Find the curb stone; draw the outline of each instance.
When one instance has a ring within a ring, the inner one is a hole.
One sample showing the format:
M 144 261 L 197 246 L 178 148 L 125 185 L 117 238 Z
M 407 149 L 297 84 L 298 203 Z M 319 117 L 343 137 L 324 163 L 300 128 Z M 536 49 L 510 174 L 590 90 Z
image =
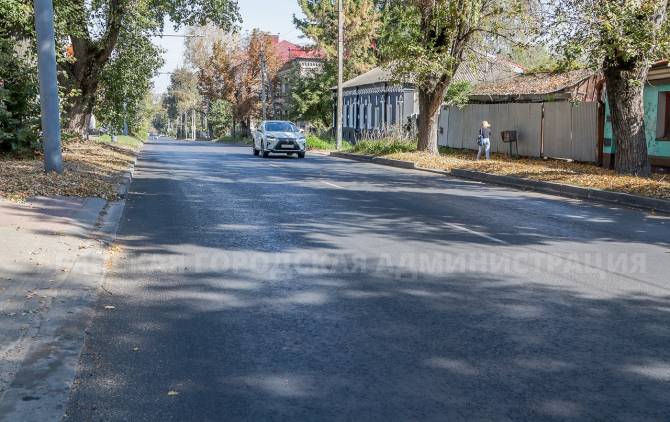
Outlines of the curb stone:
M 130 184 L 132 181 L 136 164 L 138 159 L 137 155 L 133 162 L 123 175 L 120 183 L 117 188 L 117 194 L 121 199 L 125 198 L 128 192 Z
M 454 169 L 449 174 L 453 176 L 472 180 L 481 181 L 518 188 L 563 196 L 576 199 L 582 199 L 613 204 L 650 211 L 666 213 L 670 214 L 670 201 L 625 193 L 607 191 L 570 185 L 524 179 L 508 176 L 494 175 L 470 170 Z
M 106 273 L 105 262 L 108 256 L 107 246 L 114 240 L 125 203 L 125 199 L 108 203 L 100 212 L 94 226 L 87 235 L 95 246 L 84 249 L 85 253 L 78 257 L 59 286 L 77 286 L 68 289 L 66 294 L 54 296 L 49 310 L 39 328 L 39 332 L 15 374 L 12 382 L 0 401 L 0 421 L 49 422 L 61 421 L 77 370 L 80 357 L 86 338 L 88 328 L 95 313 L 100 290 L 103 285 Z
M 629 207 L 654 212 L 670 214 L 670 201 L 625 193 L 607 191 L 564 184 L 526 179 L 510 176 L 498 175 L 463 169 L 455 169 L 448 171 L 419 167 L 413 162 L 364 155 L 339 152 L 331 152 L 330 156 L 364 162 L 369 162 L 376 164 L 416 170 L 504 186 L 550 194 L 577 199 L 588 200 Z
M 139 150 L 133 162 L 125 173 L 117 189 L 120 199 L 115 201 L 108 201 L 98 214 L 96 220 L 87 237 L 94 241 L 95 247 L 86 248 L 84 253 L 75 260 L 66 276 L 58 285 L 80 286 L 78 292 L 52 298 L 59 302 L 61 306 L 52 306 L 39 328 L 39 336 L 31 346 L 25 359 L 21 362 L 9 388 L 0 398 L 0 421 L 55 422 L 62 419 L 77 371 L 80 358 L 86 339 L 88 329 L 95 314 L 100 292 L 104 285 L 106 274 L 105 262 L 109 255 L 108 246 L 113 244 L 126 203 L 125 197 L 129 188 L 139 156 Z
M 364 155 L 347 153 L 343 152 L 331 152 L 330 155 L 334 157 L 348 159 L 356 161 L 368 162 L 372 162 L 374 158 L 373 156 Z

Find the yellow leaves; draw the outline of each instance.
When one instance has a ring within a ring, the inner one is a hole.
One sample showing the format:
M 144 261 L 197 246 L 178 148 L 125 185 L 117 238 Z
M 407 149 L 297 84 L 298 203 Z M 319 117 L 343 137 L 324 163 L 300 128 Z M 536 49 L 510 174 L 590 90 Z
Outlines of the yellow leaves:
M 0 197 L 19 202 L 25 201 L 28 197 L 39 196 L 60 196 L 99 197 L 109 200 L 116 198 L 116 183 L 134 160 L 135 154 L 133 150 L 119 146 L 111 146 L 90 142 L 85 143 L 69 144 L 64 152 L 65 170 L 63 174 L 45 174 L 43 170 L 43 162 L 39 159 L 14 159 L 0 157 Z
M 385 157 L 415 162 L 419 167 L 444 170 L 461 169 L 480 171 L 495 174 L 526 178 L 531 180 L 548 181 L 598 189 L 634 194 L 664 199 L 670 199 L 670 179 L 662 175 L 655 175 L 651 178 L 643 178 L 619 175 L 612 171 L 590 164 L 567 162 L 556 160 L 524 159 L 513 160 L 503 154 L 493 154 L 490 161 L 475 161 L 476 151 L 464 150 L 451 150 L 438 156 L 413 152 L 392 154 Z

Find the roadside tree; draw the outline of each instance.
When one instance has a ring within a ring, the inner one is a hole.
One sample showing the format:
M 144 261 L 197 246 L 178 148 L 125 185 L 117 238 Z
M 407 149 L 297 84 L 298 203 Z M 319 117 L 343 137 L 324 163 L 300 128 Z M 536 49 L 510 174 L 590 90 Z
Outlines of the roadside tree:
M 60 75 L 59 82 L 63 89 L 64 129 L 82 137 L 85 133 L 88 115 L 93 111 L 105 69 L 113 59 L 114 53 L 122 40 L 142 38 L 149 41 L 152 36 L 163 32 L 166 18 L 173 22 L 176 29 L 183 25 L 203 25 L 209 21 L 224 28 L 230 28 L 239 20 L 237 0 L 183 0 L 179 1 L 163 0 L 54 0 L 56 35 Z M 16 22 L 33 22 L 32 0 L 1 0 L 0 5 L 0 21 L 9 16 Z M 14 25 L 15 38 L 34 40 L 34 32 L 31 25 Z M 124 37 L 124 32 L 133 34 Z
M 384 28 L 380 43 L 382 54 L 389 67 L 400 80 L 410 80 L 417 86 L 420 110 L 418 150 L 438 155 L 437 128 L 440 109 L 450 84 L 460 64 L 477 51 L 487 51 L 487 46 L 499 36 L 510 39 L 534 26 L 528 24 L 530 6 L 526 0 L 462 0 L 458 1 L 442 0 L 387 0 L 384 9 Z
M 147 104 L 146 98 L 150 93 L 152 85 L 151 78 L 163 63 L 159 49 L 144 37 L 138 37 L 131 32 L 122 31 L 120 41 L 100 76 L 100 84 L 94 110 L 99 123 L 116 133 L 120 133 L 126 122 L 130 133 L 144 138 L 147 124 L 145 117 L 148 105 L 150 111 L 153 107 L 151 103 Z
M 670 53 L 670 22 L 668 18 L 670 3 L 666 0 L 543 0 L 547 21 L 545 27 L 550 28 L 549 38 L 560 47 L 567 60 L 583 60 L 595 68 L 602 70 L 606 79 L 607 95 L 615 141 L 615 168 L 618 173 L 645 176 L 651 173 L 645 134 L 643 92 L 649 67 L 656 60 L 667 57 Z
M 292 114 L 296 117 L 309 121 L 318 126 L 329 126 L 332 121 L 332 87 L 337 84 L 337 38 L 338 26 L 337 3 L 329 0 L 298 0 L 304 17 L 294 17 L 294 24 L 312 43 L 315 48 L 324 54 L 325 61 L 323 73 L 300 77 L 294 76 L 291 96 Z M 378 57 L 376 47 L 382 23 L 379 1 L 369 0 L 349 0 L 344 2 L 345 20 L 345 57 L 344 78 L 349 79 L 359 75 L 378 65 Z

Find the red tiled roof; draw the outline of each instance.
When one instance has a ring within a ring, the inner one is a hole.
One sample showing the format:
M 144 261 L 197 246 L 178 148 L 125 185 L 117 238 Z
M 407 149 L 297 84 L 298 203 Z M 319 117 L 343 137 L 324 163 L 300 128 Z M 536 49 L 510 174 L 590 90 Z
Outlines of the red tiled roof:
M 283 64 L 295 59 L 304 58 L 323 58 L 324 56 L 322 52 L 316 49 L 295 44 L 285 40 L 279 40 L 278 36 L 273 36 L 273 40 L 277 54 Z

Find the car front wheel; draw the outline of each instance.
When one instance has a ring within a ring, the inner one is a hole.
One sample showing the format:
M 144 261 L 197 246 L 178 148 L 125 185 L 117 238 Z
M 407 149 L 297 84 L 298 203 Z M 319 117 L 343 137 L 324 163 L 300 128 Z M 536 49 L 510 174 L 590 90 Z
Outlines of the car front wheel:
M 265 150 L 265 148 L 264 144 L 261 144 L 262 153 L 262 157 L 264 158 L 268 158 L 269 156 L 269 152 Z

